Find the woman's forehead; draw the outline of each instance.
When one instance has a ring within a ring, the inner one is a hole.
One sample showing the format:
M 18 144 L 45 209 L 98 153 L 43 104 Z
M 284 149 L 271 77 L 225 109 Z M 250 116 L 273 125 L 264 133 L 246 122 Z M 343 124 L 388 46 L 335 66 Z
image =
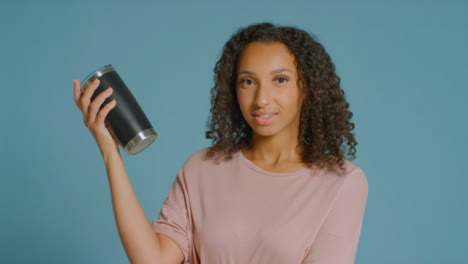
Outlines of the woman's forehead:
M 283 71 L 288 71 L 295 75 L 296 71 L 296 67 L 295 56 L 291 53 L 286 45 L 280 42 L 270 42 L 266 43 L 258 42 L 252 42 L 246 46 L 239 56 L 237 67 L 238 73 L 248 73 L 246 74 L 265 73 L 274 74 Z

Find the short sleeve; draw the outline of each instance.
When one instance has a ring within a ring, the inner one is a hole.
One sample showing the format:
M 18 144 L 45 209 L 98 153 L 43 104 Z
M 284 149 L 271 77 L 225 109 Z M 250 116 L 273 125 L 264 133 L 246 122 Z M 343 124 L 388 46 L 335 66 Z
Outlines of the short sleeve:
M 353 264 L 354 262 L 360 236 L 368 192 L 368 184 L 365 176 L 363 172 L 359 167 L 355 167 L 346 177 L 328 215 L 325 220 L 304 259 L 304 264 Z
M 189 259 L 189 254 L 191 246 L 192 237 L 191 232 L 191 214 L 186 182 L 184 176 L 182 167 L 178 172 L 177 176 L 170 189 L 167 197 L 162 206 L 157 220 L 152 222 L 152 227 L 155 232 L 170 237 L 177 244 L 184 254 L 184 263 L 187 263 Z

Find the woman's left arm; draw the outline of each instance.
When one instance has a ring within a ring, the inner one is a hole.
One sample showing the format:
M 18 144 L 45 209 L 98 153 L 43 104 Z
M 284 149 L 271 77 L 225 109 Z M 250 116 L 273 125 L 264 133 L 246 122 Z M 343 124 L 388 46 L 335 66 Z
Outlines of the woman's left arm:
M 346 177 L 340 190 L 328 215 L 321 227 L 303 262 L 305 264 L 352 264 L 354 263 L 362 226 L 364 213 L 366 205 L 368 192 L 368 184 L 364 173 L 359 167 L 355 167 Z

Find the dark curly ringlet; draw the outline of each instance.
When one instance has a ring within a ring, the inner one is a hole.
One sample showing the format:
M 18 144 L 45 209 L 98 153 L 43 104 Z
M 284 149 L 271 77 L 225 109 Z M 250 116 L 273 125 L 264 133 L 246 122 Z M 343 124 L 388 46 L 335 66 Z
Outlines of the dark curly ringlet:
M 300 118 L 299 137 L 299 145 L 304 150 L 301 154 L 303 162 L 310 168 L 313 164 L 318 168 L 336 169 L 336 165 L 344 172 L 344 155 L 346 148 L 343 143 L 344 137 L 347 141 L 349 160 L 355 160 L 355 147 L 357 143 L 353 134 L 354 124 L 350 120 L 353 115 L 348 109 L 349 105 L 346 100 L 344 92 L 340 87 L 340 80 L 335 71 L 335 66 L 322 45 L 317 41 L 316 37 L 298 28 L 283 26 L 275 26 L 270 23 L 258 23 L 239 29 L 225 44 L 221 57 L 214 67 L 214 76 L 215 86 L 211 88 L 211 116 L 207 122 L 206 138 L 212 140 L 213 144 L 208 150 L 206 157 L 211 158 L 217 154 L 223 154 L 225 160 L 231 159 L 233 153 L 252 143 L 253 130 L 247 123 L 243 117 L 237 99 L 236 89 L 237 71 L 237 63 L 240 54 L 248 44 L 255 41 L 264 43 L 273 42 L 283 42 L 295 56 L 298 75 L 298 86 L 303 96 Z

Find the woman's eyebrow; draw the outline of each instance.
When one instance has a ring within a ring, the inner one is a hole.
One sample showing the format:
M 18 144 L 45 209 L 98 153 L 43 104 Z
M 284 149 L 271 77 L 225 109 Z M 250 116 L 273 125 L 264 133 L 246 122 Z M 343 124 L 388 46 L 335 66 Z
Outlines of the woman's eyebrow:
M 286 71 L 292 73 L 292 71 L 287 68 L 281 68 L 271 71 L 272 74 L 278 73 Z M 254 72 L 247 70 L 243 70 L 238 72 L 240 73 L 238 74 L 244 74 L 242 73 L 249 74 L 254 74 Z

